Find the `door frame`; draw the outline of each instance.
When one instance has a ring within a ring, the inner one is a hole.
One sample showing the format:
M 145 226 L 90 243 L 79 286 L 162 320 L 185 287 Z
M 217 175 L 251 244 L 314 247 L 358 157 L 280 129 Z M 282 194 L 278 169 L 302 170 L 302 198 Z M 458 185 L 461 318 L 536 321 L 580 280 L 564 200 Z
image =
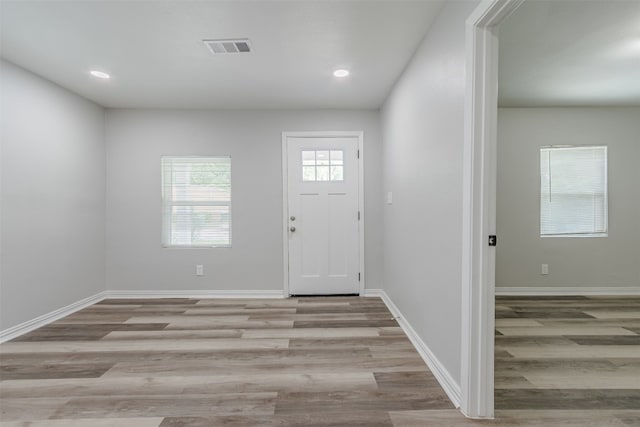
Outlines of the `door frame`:
M 488 236 L 496 233 L 496 160 L 497 138 L 498 47 L 498 27 L 524 0 L 483 0 L 466 20 L 466 61 L 465 132 L 463 166 L 462 309 L 461 378 L 461 410 L 469 418 L 494 418 L 494 339 L 495 317 L 495 247 L 488 247 Z
M 358 223 L 359 243 L 359 270 L 360 274 L 359 291 L 360 296 L 364 296 L 366 273 L 365 274 L 364 251 L 364 225 L 366 216 L 364 206 L 364 149 L 363 145 L 364 131 L 288 131 L 282 133 L 282 173 L 283 195 L 282 225 L 283 239 L 283 262 L 284 284 L 283 291 L 285 299 L 290 296 L 289 285 L 289 245 L 288 220 L 287 216 L 288 208 L 288 137 L 295 137 L 307 138 L 356 137 L 358 140 L 358 144 L 359 156 L 357 160 L 358 168 L 358 209 L 360 213 L 360 220 Z

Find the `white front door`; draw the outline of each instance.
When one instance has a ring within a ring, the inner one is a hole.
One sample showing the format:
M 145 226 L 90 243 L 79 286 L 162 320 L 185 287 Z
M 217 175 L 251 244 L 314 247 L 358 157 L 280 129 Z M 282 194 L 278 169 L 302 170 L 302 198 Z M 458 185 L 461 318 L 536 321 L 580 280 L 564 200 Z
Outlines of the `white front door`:
M 359 293 L 359 184 L 358 137 L 300 137 L 288 136 L 286 140 L 288 195 L 287 229 L 288 235 L 289 293 L 293 295 L 328 294 L 350 294 Z

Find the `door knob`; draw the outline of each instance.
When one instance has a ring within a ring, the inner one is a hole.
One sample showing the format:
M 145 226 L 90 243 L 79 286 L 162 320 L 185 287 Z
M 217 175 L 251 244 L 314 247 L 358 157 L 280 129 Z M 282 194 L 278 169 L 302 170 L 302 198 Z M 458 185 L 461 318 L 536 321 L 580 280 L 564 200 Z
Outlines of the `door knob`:
M 296 217 L 295 216 L 291 216 L 290 219 L 291 221 L 295 221 Z
M 290 229 L 291 232 L 295 232 L 296 228 L 297 227 L 291 226 Z

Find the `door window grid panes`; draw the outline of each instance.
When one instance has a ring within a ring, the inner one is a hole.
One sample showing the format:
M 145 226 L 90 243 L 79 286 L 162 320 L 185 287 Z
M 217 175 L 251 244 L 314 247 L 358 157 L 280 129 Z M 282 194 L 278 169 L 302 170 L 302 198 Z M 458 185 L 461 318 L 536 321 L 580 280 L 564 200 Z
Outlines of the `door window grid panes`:
M 163 225 L 162 242 L 164 247 L 231 247 L 231 160 L 229 156 L 215 157 L 172 157 L 166 156 L 161 158 L 162 180 L 162 221 Z
M 343 150 L 302 150 L 302 175 L 303 181 L 344 181 L 344 175 Z
M 607 153 L 607 146 L 570 146 L 554 147 L 540 148 L 540 170 L 541 174 L 540 189 L 540 233 L 542 237 L 607 237 L 608 227 Z

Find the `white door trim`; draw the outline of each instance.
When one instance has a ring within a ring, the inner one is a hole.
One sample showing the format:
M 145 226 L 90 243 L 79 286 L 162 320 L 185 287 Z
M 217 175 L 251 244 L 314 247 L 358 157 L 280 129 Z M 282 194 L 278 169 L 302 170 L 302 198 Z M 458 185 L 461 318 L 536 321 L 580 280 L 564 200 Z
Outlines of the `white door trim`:
M 357 137 L 359 154 L 358 163 L 359 174 L 358 179 L 358 209 L 360 213 L 359 230 L 359 269 L 360 273 L 359 292 L 360 296 L 364 296 L 365 282 L 366 275 L 364 265 L 364 225 L 365 221 L 364 198 L 364 152 L 363 141 L 364 135 L 363 131 L 296 131 L 294 132 L 282 132 L 282 169 L 283 199 L 282 221 L 283 243 L 283 263 L 284 285 L 283 290 L 285 298 L 289 296 L 289 253 L 288 220 L 287 216 L 288 208 L 288 148 L 287 139 L 290 137 L 325 138 L 330 137 Z
M 462 317 L 461 370 L 461 410 L 467 416 L 473 418 L 494 418 L 494 347 L 495 283 L 495 249 L 488 246 L 488 235 L 495 234 L 496 166 L 498 63 L 498 25 L 525 0 L 483 0 L 466 21 L 466 51 L 467 77 L 465 99 L 465 134 L 463 168 Z

